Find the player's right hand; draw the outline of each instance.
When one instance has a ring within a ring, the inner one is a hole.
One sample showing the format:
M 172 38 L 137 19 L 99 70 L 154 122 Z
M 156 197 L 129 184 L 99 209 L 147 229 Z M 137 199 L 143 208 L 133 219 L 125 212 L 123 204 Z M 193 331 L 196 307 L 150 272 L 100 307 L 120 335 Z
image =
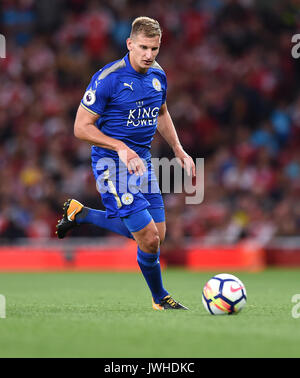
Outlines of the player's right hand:
M 126 166 L 130 174 L 134 174 L 138 176 L 142 176 L 146 170 L 146 168 L 143 162 L 137 153 L 128 147 L 125 148 L 120 148 L 122 149 L 118 150 L 118 154 L 120 159 Z

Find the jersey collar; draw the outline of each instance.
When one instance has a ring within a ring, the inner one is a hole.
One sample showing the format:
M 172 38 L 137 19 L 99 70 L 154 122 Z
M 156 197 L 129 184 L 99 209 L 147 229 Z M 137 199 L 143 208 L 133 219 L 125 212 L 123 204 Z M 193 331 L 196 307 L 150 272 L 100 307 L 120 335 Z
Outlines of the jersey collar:
M 126 69 L 130 72 L 134 73 L 139 76 L 142 77 L 144 77 L 150 73 L 150 71 L 149 73 L 151 67 L 149 67 L 148 71 L 144 74 L 145 73 L 141 73 L 135 70 L 132 66 L 129 59 L 129 51 L 124 58 L 125 60 L 126 65 Z

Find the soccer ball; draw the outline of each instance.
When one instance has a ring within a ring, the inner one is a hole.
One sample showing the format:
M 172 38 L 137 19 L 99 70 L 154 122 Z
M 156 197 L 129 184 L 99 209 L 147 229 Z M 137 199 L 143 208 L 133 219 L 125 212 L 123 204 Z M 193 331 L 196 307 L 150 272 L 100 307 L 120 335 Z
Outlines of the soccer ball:
M 237 313 L 242 310 L 245 305 L 247 300 L 246 291 L 244 284 L 236 277 L 230 274 L 222 273 L 224 274 L 219 274 L 211 278 L 205 285 L 203 289 L 202 296 L 202 301 L 205 308 L 210 314 L 215 315 L 220 315 Z

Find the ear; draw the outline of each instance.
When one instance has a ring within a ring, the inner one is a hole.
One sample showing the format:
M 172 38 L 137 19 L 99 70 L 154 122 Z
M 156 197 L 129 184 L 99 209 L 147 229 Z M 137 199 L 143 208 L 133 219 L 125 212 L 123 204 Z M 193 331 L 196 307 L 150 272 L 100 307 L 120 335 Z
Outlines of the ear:
M 132 49 L 132 39 L 131 38 L 127 38 L 126 42 L 128 50 L 131 51 Z

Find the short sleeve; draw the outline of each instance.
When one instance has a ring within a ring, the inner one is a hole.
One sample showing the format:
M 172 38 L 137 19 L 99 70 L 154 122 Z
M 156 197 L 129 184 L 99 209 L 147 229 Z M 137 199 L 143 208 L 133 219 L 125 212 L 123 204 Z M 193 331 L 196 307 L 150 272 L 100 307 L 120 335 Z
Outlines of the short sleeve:
M 110 98 L 111 94 L 111 84 L 108 77 L 99 80 L 99 78 L 101 71 L 98 71 L 91 80 L 81 101 L 81 105 L 87 110 L 93 114 L 97 115 L 101 115 L 103 113 L 106 106 Z

